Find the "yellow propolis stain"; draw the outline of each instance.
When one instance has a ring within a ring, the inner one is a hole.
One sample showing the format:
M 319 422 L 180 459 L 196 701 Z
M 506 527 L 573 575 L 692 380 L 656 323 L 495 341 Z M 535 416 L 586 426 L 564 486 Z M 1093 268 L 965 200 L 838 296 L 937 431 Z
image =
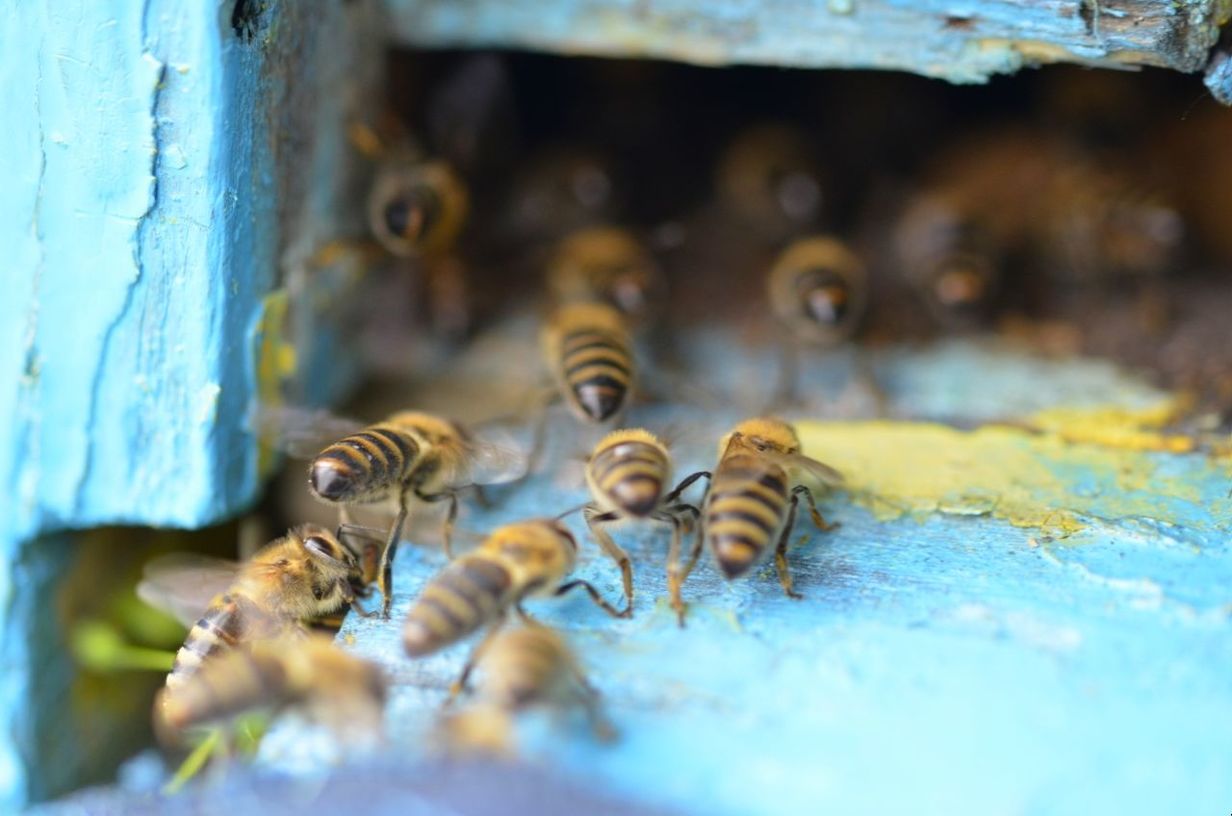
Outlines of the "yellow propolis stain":
M 1082 442 L 1128 450 L 1186 453 L 1194 451 L 1197 444 L 1193 438 L 1179 434 L 1170 434 L 1161 430 L 1185 413 L 1190 406 L 1187 399 L 1177 398 L 1160 402 L 1156 407 L 1134 410 L 1113 406 L 1093 408 L 1075 408 L 1061 407 L 1044 410 L 1033 415 L 1027 423 L 1031 427 L 1040 431 L 1055 434 L 1069 442 Z
M 1191 506 L 1203 500 L 1196 482 L 1167 474 L 1153 452 L 1183 453 L 1193 449 L 1186 439 L 1148 430 L 1152 421 L 1164 424 L 1163 414 L 1138 414 L 1118 409 L 1070 413 L 1057 409 L 1020 425 L 988 425 L 968 432 L 937 424 L 887 421 L 797 423 L 805 452 L 838 468 L 845 475 L 849 495 L 881 519 L 908 517 L 921 519 L 935 513 L 958 515 L 990 515 L 1018 526 L 1036 528 L 1060 538 L 1084 529 L 1086 518 L 1149 518 L 1167 522 L 1177 515 L 1178 503 Z M 1227 464 L 1211 460 L 1206 464 L 1227 479 Z M 1069 425 L 1062 420 L 1067 416 L 1079 418 Z

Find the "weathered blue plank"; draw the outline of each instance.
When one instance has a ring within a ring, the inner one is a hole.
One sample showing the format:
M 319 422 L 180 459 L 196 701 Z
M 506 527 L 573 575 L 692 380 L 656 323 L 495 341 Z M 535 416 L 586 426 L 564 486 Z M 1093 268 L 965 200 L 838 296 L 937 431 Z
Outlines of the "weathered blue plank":
M 1006 457 L 1006 485 L 1075 515 L 1072 524 L 1000 515 L 996 503 L 943 505 L 919 519 L 909 509 L 889 519 L 878 499 L 904 501 L 876 466 L 860 467 L 850 448 L 814 449 L 814 454 L 851 467 L 850 491 L 825 497 L 821 512 L 843 526 L 822 536 L 803 525 L 790 557 L 803 602 L 784 598 L 770 566 L 742 582 L 726 583 L 707 561 L 684 588 L 691 605 L 688 629 L 680 630 L 664 601 L 665 530 L 618 532 L 634 559 L 638 598 L 635 618 L 614 622 L 582 597 L 528 603 L 531 613 L 569 633 L 622 736 L 611 747 L 595 743 L 583 725 L 562 729 L 532 717 L 521 731 L 527 759 L 565 783 L 680 813 L 719 814 L 838 812 L 1147 813 L 1216 811 L 1232 798 L 1232 546 L 1232 470 L 1204 453 L 1165 453 L 1070 443 L 1012 428 L 988 431 L 953 431 L 955 465 L 941 457 L 922 464 L 903 446 L 884 466 L 921 468 L 921 482 L 963 464 L 970 439 L 1003 435 L 1006 453 L 1029 450 L 1032 468 Z M 1112 402 L 1140 412 L 1163 404 L 1165 395 L 1097 360 L 1041 360 L 1007 348 L 955 342 L 932 349 L 892 352 L 874 360 L 894 412 L 969 420 L 1026 418 L 1051 404 L 1098 406 Z M 410 760 L 425 757 L 446 687 L 459 670 L 469 644 L 414 662 L 402 654 L 399 626 L 411 600 L 444 561 L 432 543 L 400 550 L 392 622 L 348 617 L 339 642 L 387 667 L 395 685 L 387 716 L 391 754 Z M 727 402 L 703 411 L 649 407 L 636 421 L 691 429 L 678 451 L 681 472 L 713 463 L 713 439 L 742 412 Z M 513 519 L 559 512 L 585 496 L 554 473 L 534 479 L 491 512 L 467 507 L 461 525 L 479 531 Z M 291 721 L 271 733 L 263 747 L 265 763 L 313 776 L 337 748 Z M 683 345 L 686 353 L 710 360 L 717 390 L 769 380 L 767 363 L 716 337 Z M 615 599 L 621 590 L 617 569 L 589 545 L 578 573 Z M 841 357 L 810 367 L 809 382 L 832 397 L 840 392 L 849 363 Z M 866 423 L 838 421 L 809 430 L 806 439 L 839 439 L 844 430 L 875 437 Z M 557 465 L 579 450 L 568 421 L 558 424 Z M 533 343 L 504 343 L 509 359 L 533 360 Z M 885 427 L 913 432 L 923 426 L 901 421 Z M 453 378 L 468 376 L 464 363 L 450 370 Z
M 404 44 L 432 47 L 507 47 L 590 55 L 657 57 L 710 65 L 749 63 L 802 67 L 836 67 L 904 70 L 957 82 L 982 82 L 995 75 L 1049 62 L 1163 66 L 1184 71 L 1200 71 L 1228 13 L 1219 0 L 1116 0 L 1112 3 L 1071 0 L 1025 3 L 1014 0 L 827 0 L 752 2 L 737 0 L 703 3 L 691 0 L 561 0 L 548 7 L 488 0 L 460 3 L 437 0 L 383 0 L 395 37 Z
M 47 638 L 35 638 L 34 592 L 46 582 L 25 576 L 22 564 L 43 563 L 22 552 L 38 534 L 119 523 L 195 528 L 237 513 L 254 499 L 260 486 L 250 409 L 258 393 L 259 322 L 286 246 L 334 236 L 353 221 L 357 161 L 342 139 L 346 121 L 370 102 L 340 89 L 371 83 L 379 55 L 356 47 L 371 22 L 366 12 L 340 8 L 306 10 L 276 2 L 250 5 L 257 17 L 244 33 L 230 25 L 234 2 L 211 2 L 190 15 L 177 3 L 71 2 L 7 3 L 0 15 L 0 102 L 6 121 L 0 132 L 0 243 L 8 253 L 0 311 L 0 496 L 0 626 L 4 627 L 0 729 L 0 809 L 21 802 L 36 786 L 27 774 L 39 765 L 28 738 L 36 718 L 49 713 L 31 693 Z

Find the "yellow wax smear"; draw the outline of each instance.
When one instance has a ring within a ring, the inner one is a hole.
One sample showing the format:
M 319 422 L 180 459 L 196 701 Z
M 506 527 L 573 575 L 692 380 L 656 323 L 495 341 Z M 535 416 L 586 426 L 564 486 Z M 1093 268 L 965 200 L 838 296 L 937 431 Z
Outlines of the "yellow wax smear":
M 1189 407 L 1187 399 L 1176 398 L 1160 402 L 1156 407 L 1134 410 L 1111 406 L 1092 408 L 1077 408 L 1057 407 L 1038 412 L 1026 423 L 1038 430 L 1056 434 L 1070 442 L 1084 442 L 1130 450 L 1155 451 L 1178 453 L 1192 452 L 1195 448 L 1195 441 L 1188 436 L 1164 433 L 1160 430 L 1182 415 Z
M 1132 413 L 1110 409 L 1089 414 L 1088 418 L 1054 432 L 1035 432 L 1030 426 L 990 425 L 968 432 L 937 424 L 885 421 L 796 423 L 806 453 L 839 469 L 845 476 L 848 494 L 882 520 L 906 516 L 921 519 L 933 513 L 994 516 L 1017 526 L 1036 528 L 1060 538 L 1084 529 L 1084 519 L 1148 518 L 1170 523 L 1202 500 L 1197 472 L 1174 467 L 1165 474 L 1147 451 L 1186 451 L 1192 448 L 1175 442 L 1175 438 L 1138 429 Z M 1212 460 L 1205 464 L 1213 476 L 1227 480 L 1226 464 Z M 1060 421 L 1064 412 L 1049 412 L 1041 426 Z M 1093 416 L 1124 421 L 1124 426 L 1094 421 Z M 1212 512 L 1232 512 L 1232 498 L 1226 508 L 1209 508 Z

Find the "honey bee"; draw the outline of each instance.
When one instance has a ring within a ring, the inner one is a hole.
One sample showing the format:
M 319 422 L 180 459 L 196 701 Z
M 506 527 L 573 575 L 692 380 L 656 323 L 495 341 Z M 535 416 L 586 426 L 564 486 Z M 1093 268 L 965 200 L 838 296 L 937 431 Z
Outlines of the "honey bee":
M 465 185 L 447 161 L 425 158 L 417 150 L 407 149 L 394 152 L 383 159 L 370 192 L 367 204 L 369 225 L 373 235 L 386 250 L 397 257 L 418 257 L 443 255 L 452 249 L 465 222 L 469 207 L 469 196 Z
M 645 321 L 665 300 L 665 285 L 661 271 L 643 244 L 629 230 L 613 227 L 592 227 L 573 232 L 562 241 L 548 267 L 548 289 L 555 303 L 602 302 L 617 308 L 632 321 Z
M 633 604 L 633 579 L 629 556 L 602 527 L 613 522 L 651 519 L 671 523 L 673 530 L 667 562 L 668 585 L 672 606 L 683 625 L 683 604 L 680 598 L 681 572 L 680 555 L 683 536 L 692 521 L 698 520 L 699 509 L 678 499 L 681 493 L 698 479 L 709 474 L 703 472 L 690 475 L 669 493 L 665 492 L 672 479 L 672 462 L 666 446 L 651 433 L 642 428 L 613 431 L 596 445 L 587 462 L 585 477 L 592 501 L 582 509 L 588 526 L 604 552 L 616 562 L 621 570 L 626 606 L 621 612 L 622 617 L 631 617 Z M 699 537 L 692 557 L 695 561 L 701 545 Z
M 792 425 L 776 418 L 761 417 L 743 421 L 722 438 L 719 447 L 720 456 L 702 507 L 703 536 L 724 576 L 730 580 L 744 575 L 766 555 L 776 538 L 775 565 L 781 585 L 788 597 L 802 597 L 794 590 L 786 553 L 800 495 L 806 499 L 814 523 L 821 532 L 833 529 L 818 512 L 812 492 L 814 488 L 840 486 L 843 477 L 831 467 L 801 454 L 799 439 Z
M 427 503 L 448 502 L 448 512 L 442 528 L 445 554 L 452 558 L 451 537 L 458 510 L 458 491 L 465 487 L 513 480 L 522 474 L 521 457 L 517 451 L 479 439 L 457 422 L 426 413 L 405 410 L 367 428 L 352 424 L 354 430 L 318 452 L 309 464 L 309 492 L 323 501 L 339 505 L 344 528 L 350 525 L 346 510 L 349 506 L 396 501 L 398 507 L 380 559 L 378 584 L 383 596 L 381 615 L 388 618 L 392 595 L 392 565 L 412 498 Z M 351 423 L 334 420 L 334 428 Z
M 388 682 L 378 665 L 355 657 L 336 647 L 328 636 L 285 637 L 236 648 L 212 659 L 182 684 L 163 690 L 155 706 L 155 727 L 169 743 L 189 728 L 230 719 L 251 710 L 297 707 L 347 741 L 365 741 L 380 733 Z
M 504 629 L 492 639 L 477 660 L 479 676 L 472 703 L 467 709 L 447 717 L 442 730 L 447 745 L 453 753 L 477 753 L 507 755 L 511 753 L 513 718 L 517 713 L 533 707 L 547 707 L 558 711 L 578 706 L 584 710 L 596 735 L 605 740 L 613 736 L 612 729 L 600 712 L 597 693 L 588 683 L 573 652 L 558 633 L 540 624 Z
M 173 558 L 151 562 L 137 593 L 150 605 L 169 610 L 191 628 L 167 678 L 166 687 L 169 694 L 177 693 L 204 664 L 238 645 L 277 638 L 301 631 L 301 624 L 355 603 L 356 594 L 351 582 L 358 572 L 356 558 L 334 533 L 314 525 L 303 525 L 265 546 L 244 563 Z
M 635 369 L 629 334 L 623 315 L 616 308 L 600 303 L 573 303 L 558 307 L 551 316 L 542 334 L 542 344 L 546 363 L 553 373 L 559 392 L 571 410 L 583 421 L 597 423 L 608 421 L 624 409 L 632 393 Z
M 797 240 L 788 245 L 778 257 L 767 279 L 767 292 L 773 312 L 797 341 L 814 345 L 827 346 L 846 340 L 854 331 L 864 311 L 867 301 L 867 277 L 863 263 L 842 241 L 828 236 L 815 236 Z
M 933 318 L 943 325 L 961 329 L 977 324 L 985 318 L 1000 285 L 1002 260 L 998 243 L 975 215 L 960 203 L 942 196 L 921 196 L 912 203 L 899 220 L 894 238 L 897 257 L 905 278 L 921 296 Z
M 616 195 L 610 163 L 603 157 L 578 148 L 558 148 L 533 159 L 515 181 L 509 216 L 510 228 L 523 241 L 555 240 L 567 232 L 600 222 L 613 214 Z
M 721 206 L 740 222 L 753 228 L 768 240 L 780 240 L 815 223 L 822 209 L 824 188 L 820 173 L 806 139 L 798 130 L 785 125 L 768 124 L 747 129 L 736 137 L 724 152 L 717 170 L 716 188 Z
M 523 615 L 520 602 L 531 596 L 561 595 L 577 587 L 584 588 L 594 602 L 615 618 L 619 615 L 588 582 L 577 580 L 561 583 L 576 563 L 577 544 L 571 533 L 557 519 L 536 519 L 503 526 L 491 533 L 477 549 L 452 561 L 428 583 L 409 609 L 403 628 L 403 646 L 409 656 L 418 657 L 434 653 L 464 638 L 485 625 L 490 625 L 488 636 L 476 647 L 451 691 L 454 695 L 463 688 L 473 668 L 475 656 L 482 653 L 486 644 L 499 629 L 511 608 Z
M 1184 245 L 1185 225 L 1176 202 L 1163 192 L 1117 168 L 1102 167 L 1090 162 L 1075 159 L 1062 166 L 1047 191 L 1047 216 L 1039 225 L 1038 245 L 1043 267 L 1053 273 L 1062 275 L 1070 283 L 1086 283 L 1118 279 L 1139 279 L 1166 274 L 1178 266 Z

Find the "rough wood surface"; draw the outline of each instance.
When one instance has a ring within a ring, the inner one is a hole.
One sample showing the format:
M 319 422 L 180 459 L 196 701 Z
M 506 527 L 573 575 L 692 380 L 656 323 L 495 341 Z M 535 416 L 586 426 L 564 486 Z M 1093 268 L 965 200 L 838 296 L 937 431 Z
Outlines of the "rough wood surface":
M 645 806 L 698 814 L 841 812 L 954 813 L 1201 812 L 1220 809 L 1232 796 L 1232 699 L 1227 680 L 1232 663 L 1231 477 L 1226 457 L 1191 451 L 1185 439 L 1153 429 L 1170 397 L 1098 360 L 1045 360 L 1002 347 L 965 342 L 885 352 L 873 360 L 894 417 L 947 418 L 953 425 L 850 420 L 868 410 L 848 398 L 852 361 L 839 357 L 809 366 L 807 382 L 820 399 L 799 413 L 827 421 L 801 426 L 809 452 L 846 470 L 848 489 L 824 497 L 821 512 L 842 527 L 820 535 L 802 521 L 789 557 L 803 601 L 785 598 L 770 565 L 736 582 L 726 582 L 708 559 L 684 588 L 691 606 L 688 628 L 680 630 L 664 599 L 665 530 L 631 527 L 615 533 L 634 559 L 638 602 L 633 620 L 613 621 L 582 597 L 528 603 L 532 615 L 563 629 L 581 655 L 621 736 L 613 746 L 596 743 L 584 725 L 531 716 L 522 725 L 525 760 L 562 781 Z M 412 599 L 444 561 L 426 519 L 399 552 L 392 622 L 348 616 L 339 642 L 386 667 L 393 682 L 383 756 L 423 760 L 444 695 L 474 640 L 414 661 L 401 651 L 400 624 Z M 680 474 L 713 463 L 715 439 L 772 380 L 772 362 L 717 331 L 682 344 L 690 363 L 708 372 L 704 385 L 730 397 L 706 408 L 645 407 L 630 421 L 676 429 Z M 586 449 L 586 436 L 564 415 L 552 424 L 554 470 L 517 489 L 492 511 L 465 505 L 461 527 L 480 532 L 509 520 L 557 513 L 584 498 L 569 462 Z M 314 779 L 340 757 L 336 744 L 289 719 L 268 736 L 262 752 L 267 765 Z M 583 554 L 578 573 L 614 600 L 620 593 L 619 575 L 573 520 Z M 522 344 L 510 343 L 474 372 L 534 370 L 533 331 Z M 466 366 L 458 365 L 445 385 L 426 384 L 427 394 L 465 385 Z
M 693 0 L 558 0 L 550 5 L 509 3 L 501 0 L 384 0 L 390 28 L 399 43 L 423 47 L 503 47 L 617 57 L 656 57 L 710 65 L 749 63 L 801 67 L 836 67 L 904 70 L 957 82 L 981 82 L 992 76 L 1043 63 L 1068 62 L 1116 67 L 1151 65 L 1189 72 L 1202 69 L 1230 11 L 1226 0 L 1079 0 L 952 2 L 933 0 L 792 0 L 700 2 Z

